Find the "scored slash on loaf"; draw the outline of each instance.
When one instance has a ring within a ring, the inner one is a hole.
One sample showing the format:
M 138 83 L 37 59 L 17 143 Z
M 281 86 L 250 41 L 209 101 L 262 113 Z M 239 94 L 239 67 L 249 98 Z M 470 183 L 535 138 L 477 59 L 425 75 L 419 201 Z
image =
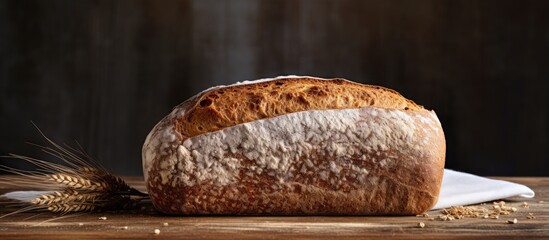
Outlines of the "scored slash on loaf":
M 385 88 L 360 84 L 341 79 L 330 80 L 308 77 L 289 76 L 211 88 L 182 103 L 155 126 L 147 138 L 143 148 L 143 163 L 145 179 L 153 203 L 158 210 L 172 214 L 251 214 L 306 215 L 323 214 L 344 215 L 395 214 L 418 214 L 430 209 L 438 198 L 444 165 L 445 151 L 444 133 L 436 114 L 406 99 L 396 92 Z

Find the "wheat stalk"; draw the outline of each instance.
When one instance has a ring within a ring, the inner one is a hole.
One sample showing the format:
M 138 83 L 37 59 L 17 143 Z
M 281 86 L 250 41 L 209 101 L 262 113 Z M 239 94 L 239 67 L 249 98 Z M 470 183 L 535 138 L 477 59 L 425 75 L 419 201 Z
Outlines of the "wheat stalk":
M 63 187 L 63 191 L 56 191 L 50 194 L 44 194 L 34 199 L 31 203 L 37 205 L 46 207 L 48 211 L 59 213 L 64 213 L 101 210 L 126 209 L 136 204 L 140 200 L 147 196 L 128 186 L 122 178 L 111 174 L 106 171 L 96 168 L 86 167 L 77 170 L 72 173 L 77 175 L 70 175 L 67 173 L 58 173 L 46 175 L 49 179 Z
M 131 208 L 139 201 L 148 197 L 147 195 L 127 185 L 123 179 L 104 170 L 88 167 L 74 170 L 73 175 L 68 174 L 69 171 L 44 175 L 44 177 L 60 186 L 63 190 L 41 195 L 30 202 L 35 205 L 56 213 L 65 213 L 106 210 L 115 210 Z
M 57 213 L 66 213 L 113 210 L 127 209 L 133 207 L 140 201 L 148 198 L 148 195 L 137 190 L 131 187 L 121 178 L 110 173 L 88 156 L 84 151 L 58 145 L 49 139 L 40 132 L 49 143 L 51 147 L 36 145 L 45 152 L 62 160 L 67 164 L 62 165 L 38 159 L 12 154 L 9 157 L 24 160 L 37 166 L 39 170 L 33 171 L 26 171 L 0 166 L 0 168 L 28 178 L 21 182 L 27 184 L 38 183 L 33 185 L 38 188 L 54 190 L 54 191 L 36 197 L 28 203 L 37 208 Z

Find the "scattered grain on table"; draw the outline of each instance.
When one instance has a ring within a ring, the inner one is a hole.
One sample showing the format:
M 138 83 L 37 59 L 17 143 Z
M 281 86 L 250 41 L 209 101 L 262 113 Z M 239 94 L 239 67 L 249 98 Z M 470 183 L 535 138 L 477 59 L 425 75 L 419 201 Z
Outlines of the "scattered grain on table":
M 518 221 L 515 217 L 514 219 L 510 220 L 507 221 L 508 224 L 514 224 L 518 223 Z
M 499 219 L 499 215 L 509 215 L 519 210 L 515 207 L 509 206 L 503 201 L 498 202 L 493 202 L 491 208 L 484 207 L 478 206 L 453 206 L 449 208 L 442 209 L 441 212 L 442 214 L 434 218 L 434 220 L 445 221 L 452 221 L 457 219 L 472 218 L 495 219 Z

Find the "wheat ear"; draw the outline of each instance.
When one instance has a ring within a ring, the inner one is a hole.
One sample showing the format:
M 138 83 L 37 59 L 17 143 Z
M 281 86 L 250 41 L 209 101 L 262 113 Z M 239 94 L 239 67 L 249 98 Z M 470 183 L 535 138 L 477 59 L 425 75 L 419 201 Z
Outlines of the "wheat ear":
M 73 189 L 81 190 L 98 191 L 104 190 L 105 186 L 105 184 L 96 182 L 93 182 L 88 179 L 82 178 L 83 177 L 72 176 L 65 174 L 60 173 L 62 174 L 54 174 L 50 175 L 50 180 L 63 185 L 66 185 L 66 187 Z

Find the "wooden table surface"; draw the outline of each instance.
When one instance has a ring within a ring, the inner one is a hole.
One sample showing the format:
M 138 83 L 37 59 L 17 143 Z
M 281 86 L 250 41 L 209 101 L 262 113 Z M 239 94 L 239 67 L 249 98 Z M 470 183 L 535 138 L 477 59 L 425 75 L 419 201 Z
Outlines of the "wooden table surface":
M 140 209 L 124 213 L 90 213 L 64 216 L 47 213 L 23 213 L 5 217 L 0 219 L 0 239 L 42 239 L 46 238 L 59 239 L 134 239 L 138 238 L 155 239 L 169 239 L 173 238 L 188 239 L 232 238 L 241 239 L 273 239 L 286 238 L 299 239 L 322 238 L 327 239 L 381 237 L 389 237 L 397 239 L 464 239 L 464 237 L 480 237 L 484 239 L 519 238 L 549 238 L 549 178 L 513 177 L 497 177 L 495 178 L 525 184 L 536 192 L 536 197 L 532 199 L 520 199 L 506 200 L 507 204 L 516 207 L 518 211 L 498 219 L 469 218 L 450 221 L 439 221 L 420 216 L 364 216 L 356 217 L 336 216 L 286 217 L 282 216 L 268 217 L 218 216 L 166 216 L 155 211 L 149 203 L 143 205 Z M 127 181 L 133 186 L 143 189 L 143 181 L 134 178 Z M 10 191 L 14 188 L 1 184 L 0 193 Z M 430 211 L 428 215 L 434 216 L 439 215 L 441 211 Z M 515 218 L 519 221 L 515 224 L 510 224 L 506 221 Z M 426 223 L 424 228 L 417 227 L 419 222 Z M 527 219 L 529 213 L 533 213 L 534 219 Z M 523 207 L 523 202 L 528 202 L 528 208 Z M 160 230 L 159 234 L 154 233 L 155 229 Z M 5 182 L 0 175 L 0 183 Z M 490 207 L 490 203 L 482 207 Z M 102 221 L 100 217 L 107 217 Z M 0 211 L 5 213 L 6 209 Z

